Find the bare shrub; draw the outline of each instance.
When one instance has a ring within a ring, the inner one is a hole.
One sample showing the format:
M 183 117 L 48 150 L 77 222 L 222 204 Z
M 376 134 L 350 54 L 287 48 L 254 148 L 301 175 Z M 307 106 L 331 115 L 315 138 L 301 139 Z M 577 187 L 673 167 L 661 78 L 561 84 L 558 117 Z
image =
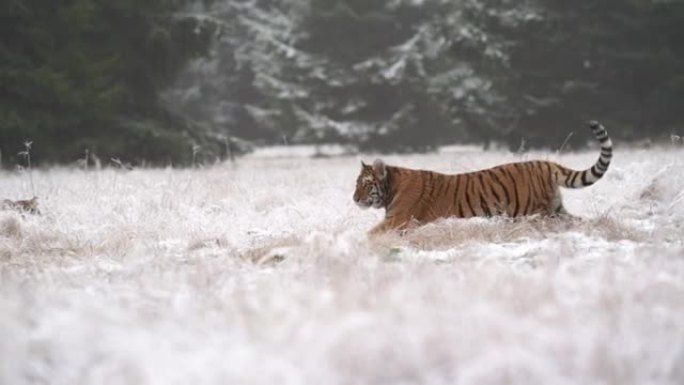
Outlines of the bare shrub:
M 288 236 L 281 238 L 274 238 L 263 241 L 260 245 L 248 249 L 239 254 L 241 259 L 258 264 L 275 263 L 283 261 L 286 257 L 286 249 L 297 246 L 301 244 L 301 240 L 297 237 L 293 236 Z

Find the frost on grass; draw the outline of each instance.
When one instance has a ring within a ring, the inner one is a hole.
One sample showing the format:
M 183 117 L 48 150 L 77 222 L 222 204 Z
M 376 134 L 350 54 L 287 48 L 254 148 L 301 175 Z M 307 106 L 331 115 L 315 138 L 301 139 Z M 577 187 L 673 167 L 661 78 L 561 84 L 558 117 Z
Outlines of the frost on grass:
M 23 174 L 4 173 L 0 183 L 0 196 L 12 199 L 28 195 L 33 188 L 41 200 L 41 217 L 0 210 L 0 384 L 184 384 L 401 384 L 568 384 L 572 383 L 675 384 L 684 382 L 684 179 L 682 150 L 620 151 L 605 178 L 590 189 L 564 191 L 565 207 L 581 219 L 574 221 L 541 218 L 442 220 L 408 232 L 368 239 L 364 233 L 380 219 L 381 211 L 357 209 L 351 199 L 360 159 L 349 157 L 310 159 L 300 156 L 251 156 L 231 165 L 194 170 L 34 170 L 32 185 Z M 431 155 L 387 157 L 387 163 L 451 172 L 473 170 L 520 159 L 512 154 L 459 151 Z M 595 153 L 562 156 L 526 155 L 582 168 L 594 163 Z

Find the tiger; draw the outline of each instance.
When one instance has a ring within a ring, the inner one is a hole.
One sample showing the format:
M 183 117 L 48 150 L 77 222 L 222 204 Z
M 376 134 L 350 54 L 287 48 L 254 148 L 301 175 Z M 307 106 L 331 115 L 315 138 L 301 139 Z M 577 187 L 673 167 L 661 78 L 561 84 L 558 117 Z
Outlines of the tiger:
M 411 224 L 421 225 L 440 218 L 453 217 L 461 218 L 503 216 L 516 217 L 533 215 L 550 216 L 571 216 L 563 206 L 559 187 L 580 188 L 589 186 L 601 179 L 608 169 L 612 158 L 612 143 L 604 126 L 595 120 L 587 124 L 601 145 L 599 158 L 593 166 L 583 171 L 572 170 L 554 162 L 538 160 L 510 163 L 478 171 L 456 174 L 445 174 L 427 170 L 412 169 L 387 165 L 382 160 L 376 159 L 371 166 L 361 161 L 361 171 L 357 178 L 353 199 L 357 206 L 364 209 L 371 207 L 386 210 L 382 221 L 370 230 L 371 235 L 393 230 L 405 230 Z

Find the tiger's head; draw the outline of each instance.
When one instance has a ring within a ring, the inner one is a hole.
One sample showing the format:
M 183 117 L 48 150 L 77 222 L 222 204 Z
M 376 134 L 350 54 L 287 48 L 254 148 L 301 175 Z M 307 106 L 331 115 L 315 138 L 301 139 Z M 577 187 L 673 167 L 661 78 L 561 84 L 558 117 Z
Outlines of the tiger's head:
M 369 207 L 380 208 L 384 207 L 386 201 L 387 187 L 387 170 L 386 166 L 382 160 L 376 159 L 372 165 L 367 165 L 362 160 L 361 165 L 362 165 L 360 173 L 357 179 L 355 191 L 353 197 L 354 202 L 360 207 L 365 209 Z

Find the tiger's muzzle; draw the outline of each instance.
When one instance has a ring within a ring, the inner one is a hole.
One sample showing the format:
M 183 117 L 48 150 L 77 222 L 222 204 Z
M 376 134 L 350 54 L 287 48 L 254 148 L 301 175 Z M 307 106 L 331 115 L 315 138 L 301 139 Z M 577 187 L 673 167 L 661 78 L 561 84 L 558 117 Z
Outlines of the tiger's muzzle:
M 373 206 L 373 201 L 372 197 L 367 197 L 363 199 L 355 194 L 354 193 L 353 199 L 356 205 L 362 209 L 366 209 L 372 206 Z

